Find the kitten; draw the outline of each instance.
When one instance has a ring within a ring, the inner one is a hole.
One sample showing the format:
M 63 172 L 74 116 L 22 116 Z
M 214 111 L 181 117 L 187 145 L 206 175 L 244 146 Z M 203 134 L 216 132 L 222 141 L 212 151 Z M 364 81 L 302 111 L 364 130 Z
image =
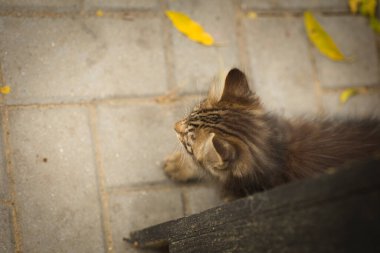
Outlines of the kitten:
M 245 74 L 237 69 L 232 69 L 228 74 L 225 81 L 223 92 L 219 98 L 211 92 L 208 97 L 203 101 L 185 118 L 174 125 L 178 138 L 185 148 L 187 155 L 176 153 L 167 159 L 163 169 L 172 178 L 179 181 L 186 181 L 199 177 L 202 171 L 209 175 L 222 185 L 226 193 L 235 197 L 240 197 L 268 189 L 287 182 L 312 176 L 344 163 L 349 160 L 365 158 L 374 154 L 380 150 L 380 122 L 375 120 L 331 120 L 307 121 L 303 119 L 289 120 L 265 111 L 256 94 L 250 90 Z

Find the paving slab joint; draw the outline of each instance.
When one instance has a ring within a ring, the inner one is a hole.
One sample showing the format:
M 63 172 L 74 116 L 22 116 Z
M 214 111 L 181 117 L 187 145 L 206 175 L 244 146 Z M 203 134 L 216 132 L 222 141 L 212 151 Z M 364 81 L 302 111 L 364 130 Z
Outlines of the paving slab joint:
M 6 173 L 8 178 L 8 191 L 10 194 L 12 206 L 12 226 L 13 236 L 15 243 L 15 252 L 22 252 L 22 235 L 19 222 L 19 214 L 17 205 L 15 180 L 14 175 L 14 170 L 12 160 L 12 149 L 10 143 L 10 131 L 8 111 L 7 106 L 3 106 L 1 111 L 2 115 L 2 124 L 3 144 L 5 152 L 6 169 Z
M 88 106 L 89 121 L 89 125 L 91 133 L 91 137 L 93 142 L 94 148 L 97 180 L 98 193 L 100 205 L 103 234 L 104 235 L 105 251 L 109 253 L 115 252 L 114 251 L 112 236 L 112 233 L 110 221 L 109 206 L 109 197 L 108 193 L 106 189 L 106 184 L 104 168 L 103 161 L 101 153 L 101 149 L 99 141 L 99 137 L 97 127 L 97 114 L 95 106 Z

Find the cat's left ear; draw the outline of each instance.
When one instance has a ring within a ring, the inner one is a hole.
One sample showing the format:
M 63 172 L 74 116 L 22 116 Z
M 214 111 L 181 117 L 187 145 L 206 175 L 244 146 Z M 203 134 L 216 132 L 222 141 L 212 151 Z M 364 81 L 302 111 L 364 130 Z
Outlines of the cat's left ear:
M 243 72 L 236 68 L 235 68 L 231 70 L 230 70 L 226 78 L 222 96 L 221 97 L 220 101 L 230 102 L 234 103 L 249 102 L 252 98 L 252 94 L 253 94 L 249 87 L 249 85 L 246 76 Z

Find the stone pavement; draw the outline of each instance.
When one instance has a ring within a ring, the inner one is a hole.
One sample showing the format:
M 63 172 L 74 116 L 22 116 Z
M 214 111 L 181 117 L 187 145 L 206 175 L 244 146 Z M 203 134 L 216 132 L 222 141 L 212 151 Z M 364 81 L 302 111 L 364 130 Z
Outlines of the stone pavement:
M 0 0 L 0 85 L 9 84 L 13 91 L 0 99 L 0 252 L 138 252 L 124 244 L 122 240 L 130 231 L 204 210 L 220 203 L 218 195 L 209 184 L 203 182 L 188 185 L 176 184 L 167 179 L 161 169 L 163 158 L 179 146 L 173 130 L 173 123 L 188 111 L 206 90 L 214 77 L 234 66 L 240 67 L 247 72 L 252 85 L 268 108 L 286 116 L 305 115 L 336 115 L 353 117 L 380 116 L 379 55 L 379 39 L 369 27 L 366 19 L 350 14 L 345 0 L 230 0 L 112 0 Z M 321 56 L 308 41 L 303 27 L 302 10 L 312 10 L 346 55 L 354 60 L 348 63 L 335 63 Z M 164 13 L 167 8 L 185 12 L 205 27 L 223 46 L 217 47 L 205 47 L 188 40 L 171 26 Z M 344 105 L 340 105 L 338 98 L 343 87 L 362 86 L 368 87 L 369 93 L 354 97 Z M 174 90 L 179 91 L 178 101 L 158 103 L 156 98 Z M 257 18 L 248 18 L 251 11 L 257 12 Z M 96 16 L 97 9 L 103 10 L 104 16 Z

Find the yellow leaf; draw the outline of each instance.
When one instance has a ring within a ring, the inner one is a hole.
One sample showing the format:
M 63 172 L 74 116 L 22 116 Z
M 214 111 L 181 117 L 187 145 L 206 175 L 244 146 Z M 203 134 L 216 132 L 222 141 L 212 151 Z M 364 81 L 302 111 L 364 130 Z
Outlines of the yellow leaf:
M 341 61 L 346 60 L 345 56 L 341 52 L 327 32 L 323 28 L 318 22 L 315 18 L 311 12 L 307 11 L 304 14 L 304 22 L 307 33 L 309 38 L 316 48 L 323 54 L 329 58 L 336 61 Z
M 359 4 L 364 0 L 349 0 L 349 5 L 350 9 L 353 14 L 357 13 Z
M 342 104 L 346 103 L 350 97 L 354 96 L 358 94 L 358 90 L 355 88 L 348 88 L 344 90 L 343 90 L 341 94 L 340 95 L 339 99 Z
M 4 86 L 0 86 L 0 93 L 3 94 L 9 94 L 11 90 L 10 86 L 6 86 L 8 85 Z
M 366 16 L 367 15 L 371 17 L 374 17 L 375 15 L 376 4 L 376 0 L 363 0 L 361 5 L 360 8 L 360 12 L 361 14 Z
M 247 17 L 251 19 L 256 19 L 257 17 L 257 13 L 253 11 L 251 11 L 247 13 Z
M 105 16 L 104 15 L 104 12 L 100 9 L 96 11 L 96 16 L 101 17 Z
M 351 97 L 360 94 L 367 94 L 368 92 L 368 88 L 364 87 L 350 87 L 352 88 L 347 88 L 342 91 L 340 95 L 339 99 L 342 104 L 346 103 Z
M 191 19 L 186 15 L 182 13 L 169 10 L 165 12 L 167 16 L 172 22 L 175 27 L 176 28 L 190 39 L 205 45 L 209 46 L 214 44 L 214 40 L 212 36 L 206 32 L 204 30 L 201 25 L 200 25 Z

